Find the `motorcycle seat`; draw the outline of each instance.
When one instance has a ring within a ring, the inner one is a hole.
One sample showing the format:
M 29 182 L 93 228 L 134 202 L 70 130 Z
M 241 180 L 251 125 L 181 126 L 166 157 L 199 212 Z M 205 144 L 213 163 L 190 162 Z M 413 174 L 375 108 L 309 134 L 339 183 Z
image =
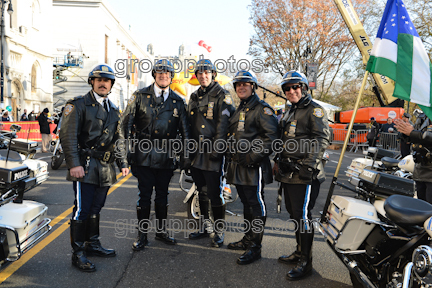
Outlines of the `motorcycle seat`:
M 384 167 L 389 168 L 393 168 L 398 167 L 399 161 L 399 160 L 393 158 L 387 157 L 383 157 L 381 160 L 382 164 L 383 162 Z
M 392 195 L 386 199 L 384 205 L 384 209 L 388 218 L 393 221 L 397 224 L 402 226 L 407 225 L 417 225 L 422 226 L 427 219 L 432 216 L 432 205 L 425 201 L 401 195 Z

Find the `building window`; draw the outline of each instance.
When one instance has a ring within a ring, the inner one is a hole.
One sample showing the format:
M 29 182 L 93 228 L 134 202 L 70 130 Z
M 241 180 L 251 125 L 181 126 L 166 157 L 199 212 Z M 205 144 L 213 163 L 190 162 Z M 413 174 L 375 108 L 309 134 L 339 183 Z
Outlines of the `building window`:
M 31 77 L 31 94 L 36 93 L 37 83 L 37 71 L 36 64 L 33 64 L 32 68 Z
M 34 28 L 38 28 L 39 24 L 40 12 L 40 6 L 38 1 L 36 0 L 32 2 L 32 25 Z

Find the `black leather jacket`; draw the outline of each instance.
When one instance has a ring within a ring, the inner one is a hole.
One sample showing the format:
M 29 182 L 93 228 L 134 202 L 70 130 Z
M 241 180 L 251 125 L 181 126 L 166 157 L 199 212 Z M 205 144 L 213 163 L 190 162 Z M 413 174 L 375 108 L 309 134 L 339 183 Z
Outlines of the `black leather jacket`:
M 228 91 L 224 90 L 217 82 L 213 82 L 206 89 L 201 88 L 191 94 L 188 109 L 188 113 L 190 121 L 192 138 L 198 143 L 204 139 L 210 140 L 212 144 L 209 148 L 203 144 L 202 147 L 212 151 L 198 151 L 194 156 L 192 162 L 193 167 L 201 170 L 218 172 L 222 170 L 223 157 L 223 153 L 215 153 L 213 146 L 215 140 L 226 141 L 227 137 L 229 117 L 234 113 L 235 109 L 232 105 L 232 99 Z
M 68 169 L 79 166 L 83 166 L 86 172 L 85 177 L 78 179 L 71 177 L 68 170 L 67 180 L 99 185 L 100 186 L 110 186 L 116 182 L 116 174 L 113 161 L 115 156 L 114 149 L 117 140 L 124 140 L 123 134 L 120 128 L 120 113 L 118 109 L 112 105 L 109 112 L 106 112 L 104 108 L 95 100 L 92 90 L 84 96 L 80 96 L 68 101 L 63 114 L 62 123 L 62 128 L 60 131 L 60 138 Z M 128 163 L 124 157 L 117 159 L 118 168 L 128 168 Z M 90 155 L 96 152 L 100 155 Z
M 281 132 L 281 138 L 286 147 L 284 147 L 283 152 L 278 155 L 279 159 L 289 159 L 302 165 L 306 165 L 315 169 L 314 177 L 322 182 L 325 178 L 324 167 L 323 169 L 322 158 L 324 153 L 329 144 L 330 137 L 330 133 L 327 116 L 323 108 L 318 104 L 313 101 L 311 96 L 308 94 L 300 99 L 298 103 L 292 105 L 290 109 L 284 116 L 279 124 Z M 298 171 L 292 174 L 288 173 L 283 174 L 277 173 L 275 179 L 281 182 L 293 184 L 310 184 L 310 181 L 300 180 Z
M 430 152 L 432 149 L 432 125 L 431 121 L 427 118 L 421 119 L 419 116 L 413 129 L 415 129 L 410 134 L 407 141 L 412 143 L 412 147 L 415 161 L 421 161 L 415 164 L 413 175 L 413 180 L 417 181 L 426 182 L 432 182 L 432 156 Z M 429 157 L 427 156 L 429 152 Z M 417 160 L 416 158 L 420 158 Z
M 245 101 L 242 102 L 229 121 L 229 132 L 228 136 L 231 146 L 228 159 L 227 178 L 227 183 L 231 184 L 240 185 L 257 186 L 262 178 L 266 184 L 273 182 L 272 171 L 269 156 L 272 152 L 272 142 L 278 138 L 277 119 L 272 108 L 265 102 L 259 99 L 258 95 L 254 94 Z M 257 148 L 260 150 L 248 152 L 252 161 L 252 165 L 246 167 L 239 164 L 239 152 L 237 149 L 237 144 L 240 140 L 247 141 Z M 262 142 L 257 145 L 252 144 L 253 140 Z M 241 115 L 245 115 L 243 123 Z
M 177 138 L 179 131 L 184 141 L 190 138 L 189 125 L 186 113 L 184 100 L 169 88 L 169 97 L 163 103 L 161 107 L 157 107 L 155 100 L 154 84 L 145 88 L 138 90 L 133 94 L 123 115 L 123 128 L 126 140 L 131 138 L 133 128 L 136 132 L 136 144 L 130 158 L 132 165 L 143 166 L 160 169 L 177 169 L 177 163 L 170 143 Z M 145 140 L 152 143 L 150 150 L 144 151 L 148 148 L 146 144 L 140 148 L 140 143 L 144 143 Z

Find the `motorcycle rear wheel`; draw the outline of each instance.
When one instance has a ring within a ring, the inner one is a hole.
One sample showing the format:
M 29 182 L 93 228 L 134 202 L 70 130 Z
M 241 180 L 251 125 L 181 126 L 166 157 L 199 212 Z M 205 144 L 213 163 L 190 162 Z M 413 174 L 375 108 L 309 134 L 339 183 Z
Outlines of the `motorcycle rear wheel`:
M 55 170 L 59 169 L 59 168 L 62 164 L 64 160 L 64 154 L 59 151 L 56 151 L 56 154 L 52 157 L 51 166 L 52 169 Z

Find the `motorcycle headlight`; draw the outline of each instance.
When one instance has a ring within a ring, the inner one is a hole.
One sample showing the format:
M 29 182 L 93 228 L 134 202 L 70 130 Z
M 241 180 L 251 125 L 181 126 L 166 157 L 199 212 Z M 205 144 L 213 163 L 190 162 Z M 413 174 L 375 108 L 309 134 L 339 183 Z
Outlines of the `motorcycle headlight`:
M 414 271 L 417 276 L 417 277 L 421 278 L 425 277 L 428 273 L 428 272 L 432 274 L 432 248 L 428 246 L 424 245 L 420 245 L 422 246 L 417 247 L 413 253 L 412 257 L 412 261 L 414 264 Z

